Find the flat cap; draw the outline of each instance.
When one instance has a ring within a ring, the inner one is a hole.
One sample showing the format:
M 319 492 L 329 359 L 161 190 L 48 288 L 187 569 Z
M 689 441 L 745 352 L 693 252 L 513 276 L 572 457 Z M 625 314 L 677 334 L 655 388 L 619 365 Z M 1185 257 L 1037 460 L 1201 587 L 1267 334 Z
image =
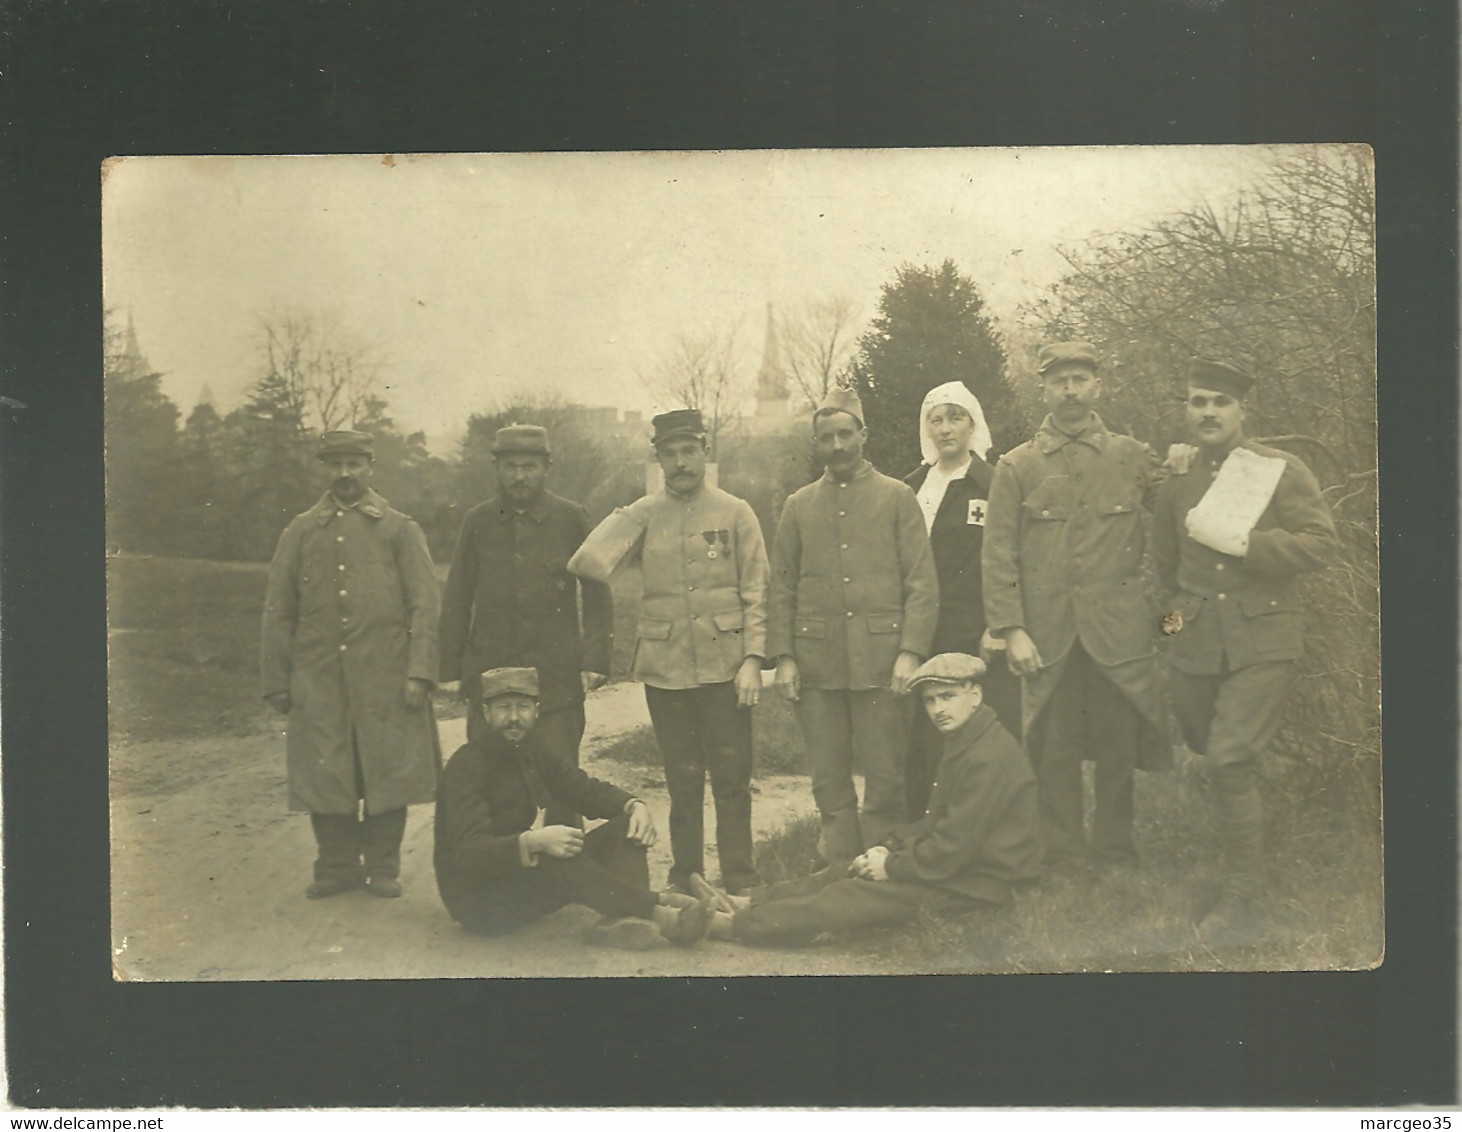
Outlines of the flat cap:
M 814 413 L 814 420 L 821 415 L 837 412 L 845 412 L 853 416 L 862 428 L 865 423 L 864 413 L 860 398 L 856 390 L 834 385 L 828 391 Z
M 1254 379 L 1248 373 L 1231 363 L 1211 358 L 1196 357 L 1191 361 L 1188 379 L 1189 386 L 1222 392 L 1239 399 L 1245 398 L 1254 384 Z
M 515 694 L 538 698 L 539 694 L 539 682 L 536 668 L 526 667 L 488 669 L 480 674 L 480 698 L 484 702 L 506 694 Z
M 1069 341 L 1048 344 L 1042 347 L 1038 355 L 1038 370 L 1042 375 L 1058 365 L 1078 365 L 1089 369 L 1094 373 L 1100 368 L 1096 350 L 1092 344 L 1084 341 Z
M 986 665 L 979 658 L 963 653 L 942 653 L 931 658 L 917 669 L 908 682 L 910 689 L 925 682 L 954 684 L 978 681 L 987 671 Z
M 491 450 L 494 456 L 509 454 L 520 454 L 539 455 L 547 457 L 551 455 L 547 430 L 542 426 L 518 424 L 516 423 L 499 429 L 495 435 Z
M 688 408 L 671 411 L 652 417 L 653 432 L 652 444 L 657 445 L 668 440 L 684 438 L 704 439 L 707 431 L 705 427 L 701 411 L 697 409 Z
M 367 433 L 351 430 L 331 430 L 321 436 L 318 448 L 318 458 L 322 460 L 337 456 L 361 456 L 373 459 L 373 437 Z

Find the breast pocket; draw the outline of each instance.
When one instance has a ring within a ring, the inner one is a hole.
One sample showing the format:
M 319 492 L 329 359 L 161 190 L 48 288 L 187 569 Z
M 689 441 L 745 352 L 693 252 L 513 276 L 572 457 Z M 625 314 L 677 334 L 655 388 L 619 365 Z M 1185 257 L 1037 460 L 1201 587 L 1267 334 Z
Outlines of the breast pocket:
M 826 636 L 826 621 L 818 618 L 799 618 L 794 621 L 794 638 L 801 639 L 823 640 Z
M 669 639 L 673 623 L 667 620 L 641 618 L 637 625 L 637 636 L 640 640 L 653 641 L 663 641 Z
M 1300 649 L 1302 640 L 1299 608 L 1296 603 L 1288 597 L 1251 594 L 1243 596 L 1241 603 L 1246 628 L 1255 650 L 1262 655 L 1295 653 Z
M 713 614 L 712 621 L 718 635 L 734 637 L 739 636 L 743 628 L 744 622 L 743 610 L 739 609 L 723 611 Z
M 1063 500 L 1054 498 L 1052 493 L 1040 493 L 1023 501 L 1022 506 L 1027 519 L 1036 523 L 1065 521 L 1070 518 L 1071 510 L 1068 504 Z

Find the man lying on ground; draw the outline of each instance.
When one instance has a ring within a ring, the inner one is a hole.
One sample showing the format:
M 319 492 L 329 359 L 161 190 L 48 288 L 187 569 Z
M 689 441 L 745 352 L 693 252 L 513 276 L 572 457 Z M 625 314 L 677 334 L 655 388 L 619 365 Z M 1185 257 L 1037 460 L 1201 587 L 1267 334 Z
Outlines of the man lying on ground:
M 438 785 L 435 825 L 434 864 L 440 894 L 451 915 L 470 931 L 488 935 L 506 932 L 572 904 L 586 905 L 604 917 L 585 934 L 589 942 L 627 948 L 653 947 L 661 936 L 678 945 L 690 945 L 705 936 L 709 905 L 684 897 L 662 897 L 649 889 L 646 849 L 657 839 L 654 823 L 645 802 L 543 750 L 532 733 L 538 716 L 538 675 L 534 668 L 498 668 L 481 673 L 480 709 L 488 726 L 451 756 Z M 555 803 L 565 804 L 568 811 L 608 821 L 587 833 L 573 826 L 544 824 L 545 811 Z
M 721 910 L 712 912 L 710 935 L 752 944 L 794 944 L 808 942 L 818 935 L 910 920 L 925 906 L 933 905 L 956 911 L 1001 905 L 1009 900 L 1013 886 L 1038 878 L 1041 853 L 1036 779 L 1021 748 L 1000 723 L 993 709 L 982 703 L 981 679 L 986 667 L 978 658 L 949 652 L 932 658 L 914 673 L 909 682 L 944 741 L 926 815 L 895 830 L 842 871 L 831 867 L 804 879 L 756 888 L 746 897 L 720 897 Z

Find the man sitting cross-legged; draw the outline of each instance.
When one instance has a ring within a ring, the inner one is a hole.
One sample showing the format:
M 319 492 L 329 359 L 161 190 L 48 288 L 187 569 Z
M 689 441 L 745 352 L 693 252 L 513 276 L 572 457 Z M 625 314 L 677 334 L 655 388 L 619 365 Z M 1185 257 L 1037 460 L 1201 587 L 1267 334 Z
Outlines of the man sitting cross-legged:
M 538 712 L 538 674 L 533 668 L 499 668 L 481 674 L 480 710 L 488 726 L 450 758 L 437 787 L 434 862 L 439 892 L 452 917 L 474 933 L 497 934 L 541 918 L 570 903 L 589 906 L 604 918 L 585 935 L 590 942 L 628 948 L 654 947 L 661 936 L 678 945 L 689 945 L 704 937 L 709 911 L 706 903 L 650 891 L 646 851 L 657 835 L 646 803 L 543 750 L 532 734 Z M 547 807 L 562 802 L 575 814 L 610 819 L 587 834 L 574 826 L 543 824 Z
M 1038 878 L 1041 853 L 1036 779 L 1023 752 L 983 700 L 979 680 L 986 670 L 981 660 L 958 652 L 932 657 L 909 680 L 943 739 L 943 749 L 925 816 L 897 829 L 842 871 L 827 869 L 804 879 L 753 889 L 748 897 L 721 897 L 722 910 L 712 912 L 711 936 L 757 944 L 802 944 L 821 934 L 910 920 L 927 903 L 966 908 L 1005 904 L 1014 885 Z

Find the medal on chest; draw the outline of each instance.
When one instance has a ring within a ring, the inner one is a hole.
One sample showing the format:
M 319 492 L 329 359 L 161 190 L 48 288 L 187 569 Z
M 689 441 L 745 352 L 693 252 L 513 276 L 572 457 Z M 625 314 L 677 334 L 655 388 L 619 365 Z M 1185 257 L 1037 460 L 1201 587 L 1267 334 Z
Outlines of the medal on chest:
M 729 541 L 730 531 L 726 529 L 702 531 L 701 536 L 708 546 L 707 558 L 713 560 L 717 559 L 721 553 L 729 553 Z M 719 544 L 721 549 L 716 549 Z
M 967 525 L 984 526 L 987 512 L 987 501 L 983 499 L 973 499 L 968 502 Z

